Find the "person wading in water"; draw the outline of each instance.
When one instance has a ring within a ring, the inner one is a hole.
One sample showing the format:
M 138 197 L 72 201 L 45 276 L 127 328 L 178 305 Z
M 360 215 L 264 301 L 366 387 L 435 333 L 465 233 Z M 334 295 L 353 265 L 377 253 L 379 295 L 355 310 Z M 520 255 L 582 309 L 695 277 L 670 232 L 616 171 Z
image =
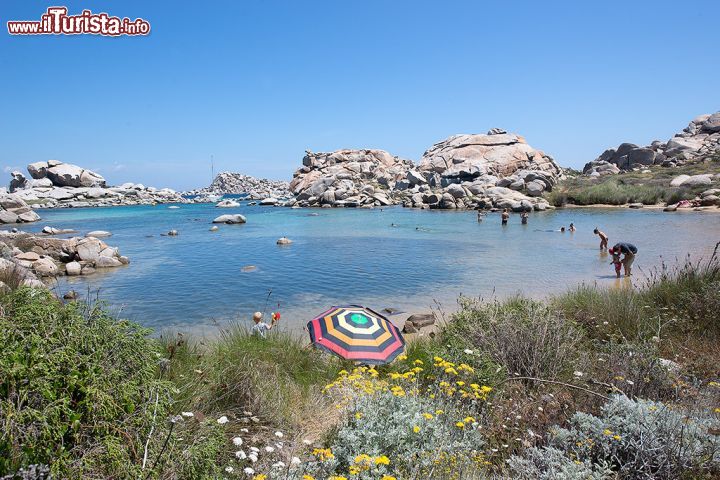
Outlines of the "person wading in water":
M 600 238 L 600 250 L 607 249 L 608 245 L 608 237 L 605 233 L 601 231 L 596 227 L 593 232 L 599 236 Z
M 621 261 L 624 267 L 624 272 L 625 276 L 631 276 L 631 268 L 638 250 L 636 246 L 632 244 L 625 242 L 619 242 L 612 247 L 609 251 L 609 253 L 614 255 L 618 252 L 623 254 L 624 256 Z

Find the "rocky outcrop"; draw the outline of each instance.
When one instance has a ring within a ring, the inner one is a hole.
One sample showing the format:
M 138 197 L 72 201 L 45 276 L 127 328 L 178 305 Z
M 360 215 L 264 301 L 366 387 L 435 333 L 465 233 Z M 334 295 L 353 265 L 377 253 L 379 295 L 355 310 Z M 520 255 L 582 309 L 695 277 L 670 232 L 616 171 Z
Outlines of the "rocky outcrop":
M 299 206 L 346 206 L 351 207 L 396 204 L 391 198 L 393 192 L 402 188 L 398 183 L 406 182 L 407 171 L 413 167 L 412 162 L 392 155 L 385 150 L 365 149 L 346 149 L 333 152 L 314 153 L 307 150 L 303 160 L 303 166 L 296 171 L 289 187 Z
M 46 162 L 36 162 L 28 165 L 28 171 L 34 180 L 49 179 L 54 186 L 65 187 L 104 187 L 106 182 L 102 176 L 90 170 L 71 164 L 65 163 L 55 160 L 50 160 Z
M 53 160 L 28 164 L 27 170 L 32 178 L 28 179 L 19 172 L 13 172 L 9 189 L 26 202 L 30 202 L 33 208 L 80 207 L 125 205 L 135 205 L 178 202 L 185 202 L 182 196 L 170 189 L 158 189 L 134 183 L 126 183 L 117 187 L 108 187 L 104 178 L 91 170 Z
M 285 205 L 304 206 L 366 207 L 391 205 L 400 203 L 408 207 L 429 208 L 499 208 L 503 205 L 516 210 L 545 209 L 549 205 L 541 197 L 544 192 L 550 191 L 562 174 L 562 170 L 550 156 L 529 146 L 521 136 L 508 133 L 500 129 L 494 129 L 486 134 L 456 135 L 434 145 L 426 151 L 418 165 L 382 150 L 344 150 L 322 153 L 306 152 L 302 167 L 296 171 L 290 188 L 297 202 L 286 202 Z
M 158 189 L 134 183 L 125 183 L 117 187 L 108 187 L 103 177 L 95 172 L 67 163 L 63 163 L 56 160 L 28 164 L 27 169 L 31 179 L 26 178 L 21 172 L 13 172 L 9 190 L 26 202 L 31 203 L 33 208 L 78 207 L 104 207 L 116 205 L 149 205 L 157 203 L 165 203 L 186 202 L 182 196 L 169 188 Z
M 0 224 L 7 224 L 33 222 L 40 220 L 40 216 L 30 208 L 26 202 L 17 194 L 0 194 Z
M 109 246 L 101 240 L 95 237 L 75 237 L 67 239 L 51 238 L 44 236 L 37 236 L 21 232 L 15 233 L 4 231 L 0 233 L 0 244 L 5 252 L 10 252 L 9 259 L 19 266 L 32 272 L 38 277 L 54 277 L 60 275 L 85 275 L 95 272 L 96 269 L 116 267 L 128 264 L 129 260 L 125 257 L 120 255 L 118 248 Z
M 187 195 L 199 196 L 200 200 L 209 195 L 240 194 L 244 194 L 253 199 L 262 199 L 270 197 L 281 198 L 288 198 L 291 196 L 288 189 L 288 182 L 264 179 L 259 179 L 251 176 L 230 172 L 221 172 L 215 178 L 209 187 L 190 191 L 184 193 Z
M 691 162 L 701 161 L 713 155 L 720 154 L 720 111 L 713 114 L 701 115 L 692 120 L 687 127 L 666 142 L 656 141 L 647 146 L 640 146 L 630 143 L 624 143 L 617 147 L 608 149 L 595 160 L 586 164 L 582 172 L 587 175 L 595 176 L 648 167 L 654 165 L 660 165 L 667 167 L 682 165 Z M 617 170 L 606 167 L 606 164 L 614 165 Z
M 410 188 L 404 205 L 423 208 L 510 208 L 515 211 L 532 210 L 544 210 L 550 206 L 541 196 L 545 192 L 550 191 L 562 175 L 562 170 L 551 156 L 528 145 L 523 137 L 495 127 L 486 134 L 455 135 L 434 145 L 425 152 L 416 170 L 409 171 L 406 178 Z

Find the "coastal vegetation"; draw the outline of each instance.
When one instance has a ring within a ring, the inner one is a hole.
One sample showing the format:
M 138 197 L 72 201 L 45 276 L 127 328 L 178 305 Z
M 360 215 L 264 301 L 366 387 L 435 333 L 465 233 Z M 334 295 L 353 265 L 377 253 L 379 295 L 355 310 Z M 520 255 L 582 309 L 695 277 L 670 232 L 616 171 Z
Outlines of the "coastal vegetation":
M 433 335 L 410 340 L 405 353 L 389 366 L 358 367 L 308 348 L 306 339 L 275 329 L 266 339 L 253 337 L 241 324 L 230 325 L 208 340 L 171 332 L 154 335 L 134 323 L 112 317 L 102 303 L 60 302 L 49 292 L 6 280 L 12 290 L 0 295 L 0 477 L 15 478 L 203 478 L 309 479 L 494 478 L 714 478 L 720 474 L 720 316 L 720 263 L 716 252 L 711 258 L 658 268 L 640 285 L 609 289 L 587 284 L 542 301 L 519 297 L 491 302 L 460 298 L 460 308 Z
M 633 203 L 641 203 L 645 205 L 673 204 L 683 200 L 691 200 L 710 187 L 705 185 L 670 187 L 671 180 L 680 175 L 698 175 L 716 171 L 720 166 L 720 155 L 716 155 L 704 163 L 696 163 L 670 168 L 652 166 L 640 171 L 631 171 L 610 175 L 597 177 L 582 175 L 577 172 L 570 171 L 568 177 L 557 184 L 551 192 L 545 193 L 545 197 L 553 206 L 560 207 L 570 204 L 582 206 L 595 205 L 623 205 Z M 717 166 L 714 170 L 711 166 Z

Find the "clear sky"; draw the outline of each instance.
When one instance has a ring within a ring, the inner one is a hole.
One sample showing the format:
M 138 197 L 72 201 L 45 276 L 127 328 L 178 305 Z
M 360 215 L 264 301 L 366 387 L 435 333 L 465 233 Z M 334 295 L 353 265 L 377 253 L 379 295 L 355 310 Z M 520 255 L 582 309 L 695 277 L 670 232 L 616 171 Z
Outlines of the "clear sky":
M 523 135 L 532 146 L 552 154 L 562 166 L 580 167 L 607 148 L 626 141 L 644 144 L 658 138 L 665 140 L 699 114 L 720 110 L 720 48 L 717 41 L 720 1 L 447 1 L 361 0 L 303 1 L 72 1 L 0 0 L 0 167 L 23 169 L 28 162 L 56 159 L 99 170 L 112 184 L 133 181 L 182 189 L 204 186 L 210 182 L 210 156 L 214 155 L 216 171 L 227 170 L 287 180 L 301 163 L 304 150 L 323 151 L 345 148 L 380 148 L 415 161 L 432 144 L 454 133 L 479 133 L 498 126 Z M 9 36 L 7 20 L 37 20 L 50 5 L 67 5 L 72 15 L 85 8 L 122 17 L 142 17 L 151 23 L 152 33 L 148 37 L 44 36 Z

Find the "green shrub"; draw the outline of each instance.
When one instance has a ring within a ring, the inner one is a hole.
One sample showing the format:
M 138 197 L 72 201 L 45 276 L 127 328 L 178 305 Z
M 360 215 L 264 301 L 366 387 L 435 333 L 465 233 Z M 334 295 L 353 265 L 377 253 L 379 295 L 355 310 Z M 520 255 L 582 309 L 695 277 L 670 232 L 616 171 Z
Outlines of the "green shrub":
M 449 337 L 461 337 L 467 342 L 470 348 L 489 357 L 493 363 L 502 367 L 507 374 L 548 379 L 558 379 L 572 375 L 573 370 L 577 365 L 582 334 L 574 325 L 550 309 L 544 303 L 522 298 L 514 298 L 506 301 L 486 304 L 475 302 L 466 302 L 460 312 L 456 314 L 443 333 Z
M 48 292 L 24 287 L 4 297 L 0 317 L 0 420 L 3 426 L 0 441 L 0 473 L 13 472 L 23 466 L 40 463 L 50 465 L 54 475 L 63 477 L 70 472 L 82 473 L 94 465 L 102 470 L 115 461 L 132 466 L 142 454 L 144 437 L 151 425 L 154 399 L 158 398 L 159 414 L 163 415 L 169 403 L 170 384 L 157 379 L 158 350 L 155 343 L 146 337 L 147 331 L 132 323 L 114 320 L 98 307 L 81 308 L 80 304 L 63 305 Z

